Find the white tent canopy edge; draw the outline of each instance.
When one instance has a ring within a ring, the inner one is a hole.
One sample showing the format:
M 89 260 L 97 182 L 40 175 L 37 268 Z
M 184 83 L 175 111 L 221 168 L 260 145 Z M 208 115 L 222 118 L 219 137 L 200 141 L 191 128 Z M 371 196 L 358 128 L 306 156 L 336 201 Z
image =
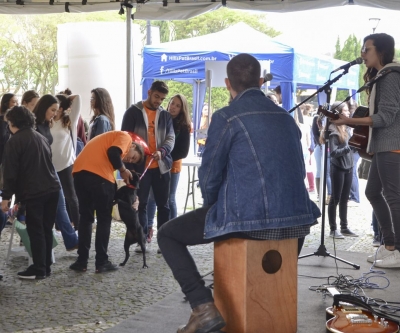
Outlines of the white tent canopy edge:
M 231 9 L 250 10 L 272 12 L 279 12 L 302 11 L 321 8 L 354 5 L 366 6 L 384 9 L 391 9 L 400 10 L 400 1 L 396 0 L 287 0 L 283 1 L 271 0 L 258 0 L 254 1 L 232 0 L 217 0 L 213 1 L 207 0 L 179 0 L 179 3 L 175 3 L 175 0 L 153 1 L 151 0 L 145 3 L 136 3 L 140 0 L 131 2 L 136 11 L 134 15 L 134 19 L 155 20 L 184 20 L 224 6 Z M 123 2 L 112 2 L 99 0 L 91 1 L 81 0 L 61 1 L 54 1 L 51 5 L 49 0 L 0 0 L 0 14 L 44 14 L 69 12 L 74 13 L 114 10 L 118 11 Z

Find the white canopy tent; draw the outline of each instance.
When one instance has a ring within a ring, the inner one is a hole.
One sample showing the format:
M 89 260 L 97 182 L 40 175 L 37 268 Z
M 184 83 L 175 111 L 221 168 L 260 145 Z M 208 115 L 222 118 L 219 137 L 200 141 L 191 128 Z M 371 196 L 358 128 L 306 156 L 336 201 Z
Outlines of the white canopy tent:
M 129 3 L 136 9 L 135 18 L 149 20 L 184 20 L 224 6 L 231 9 L 250 10 L 272 12 L 278 12 L 301 11 L 313 9 L 351 5 L 367 6 L 384 9 L 391 9 L 400 10 L 400 1 L 396 0 L 257 0 L 253 1 L 233 0 L 166 0 L 162 1 L 150 0 L 140 0 L 120 2 L 105 0 L 71 0 L 67 1 L 49 0 L 0 0 L 0 14 L 43 14 L 68 12 L 75 13 L 114 10 L 118 11 L 123 3 Z
M 350 5 L 355 5 L 366 6 L 384 9 L 389 9 L 400 10 L 400 0 L 248 0 L 160 0 L 125 0 L 120 2 L 105 0 L 70 0 L 66 1 L 50 0 L 0 0 L 0 14 L 45 14 L 69 12 L 74 13 L 103 11 L 114 10 L 118 11 L 124 6 L 127 18 L 126 25 L 127 36 L 126 59 L 127 66 L 126 71 L 126 106 L 129 107 L 132 102 L 131 90 L 133 78 L 132 75 L 132 38 L 131 15 L 134 19 L 151 20 L 183 20 L 225 7 L 232 9 L 247 10 L 270 12 L 279 12 L 302 11 L 330 7 L 336 7 Z

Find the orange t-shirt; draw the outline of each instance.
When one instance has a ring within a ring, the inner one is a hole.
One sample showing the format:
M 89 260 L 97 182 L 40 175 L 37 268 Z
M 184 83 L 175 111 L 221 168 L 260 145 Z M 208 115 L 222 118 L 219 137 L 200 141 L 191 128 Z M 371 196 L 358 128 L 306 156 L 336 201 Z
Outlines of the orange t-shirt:
M 155 129 L 155 125 L 156 111 L 151 110 L 147 108 L 143 105 L 147 115 L 148 121 L 148 146 L 151 153 L 155 153 L 157 149 L 156 142 Z M 159 167 L 157 161 L 153 160 L 153 161 L 150 166 L 149 169 L 157 168 Z M 152 156 L 147 156 L 146 159 L 146 167 L 150 161 L 151 157 Z
M 83 170 L 91 172 L 115 184 L 114 169 L 107 155 L 107 151 L 110 147 L 115 146 L 120 148 L 122 152 L 121 157 L 122 159 L 128 153 L 132 143 L 132 139 L 128 133 L 121 131 L 110 131 L 97 136 L 88 142 L 75 161 L 72 173 L 76 173 Z
M 179 173 L 181 172 L 182 164 L 182 159 L 178 160 L 177 160 L 173 162 L 171 169 L 171 173 Z

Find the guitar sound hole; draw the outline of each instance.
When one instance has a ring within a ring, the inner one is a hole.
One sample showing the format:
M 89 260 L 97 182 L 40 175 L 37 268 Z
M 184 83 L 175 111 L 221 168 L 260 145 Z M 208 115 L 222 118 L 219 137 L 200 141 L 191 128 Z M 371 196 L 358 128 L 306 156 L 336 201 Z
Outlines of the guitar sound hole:
M 263 255 L 262 262 L 262 267 L 264 271 L 268 274 L 274 274 L 279 271 L 282 265 L 282 258 L 281 254 L 277 251 L 275 250 L 271 250 L 267 252 Z

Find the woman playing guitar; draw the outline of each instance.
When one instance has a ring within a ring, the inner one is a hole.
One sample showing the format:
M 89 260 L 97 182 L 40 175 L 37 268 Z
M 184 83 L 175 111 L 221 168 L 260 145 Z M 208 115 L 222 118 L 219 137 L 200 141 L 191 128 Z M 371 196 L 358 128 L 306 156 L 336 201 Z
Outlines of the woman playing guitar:
M 338 126 L 343 124 L 369 126 L 369 137 L 367 152 L 372 155 L 372 161 L 366 189 L 366 195 L 371 204 L 379 222 L 384 244 L 380 246 L 375 254 L 368 257 L 368 262 L 375 262 L 376 267 L 400 267 L 400 139 L 400 64 L 393 62 L 395 50 L 393 37 L 384 33 L 370 35 L 364 38 L 364 44 L 360 54 L 367 68 L 364 78 L 366 83 L 371 82 L 367 89 L 369 96 L 369 116 L 362 118 L 350 118 L 340 115 L 338 120 L 331 121 Z M 385 71 L 390 73 L 383 76 Z M 377 77 L 381 78 L 373 83 Z

